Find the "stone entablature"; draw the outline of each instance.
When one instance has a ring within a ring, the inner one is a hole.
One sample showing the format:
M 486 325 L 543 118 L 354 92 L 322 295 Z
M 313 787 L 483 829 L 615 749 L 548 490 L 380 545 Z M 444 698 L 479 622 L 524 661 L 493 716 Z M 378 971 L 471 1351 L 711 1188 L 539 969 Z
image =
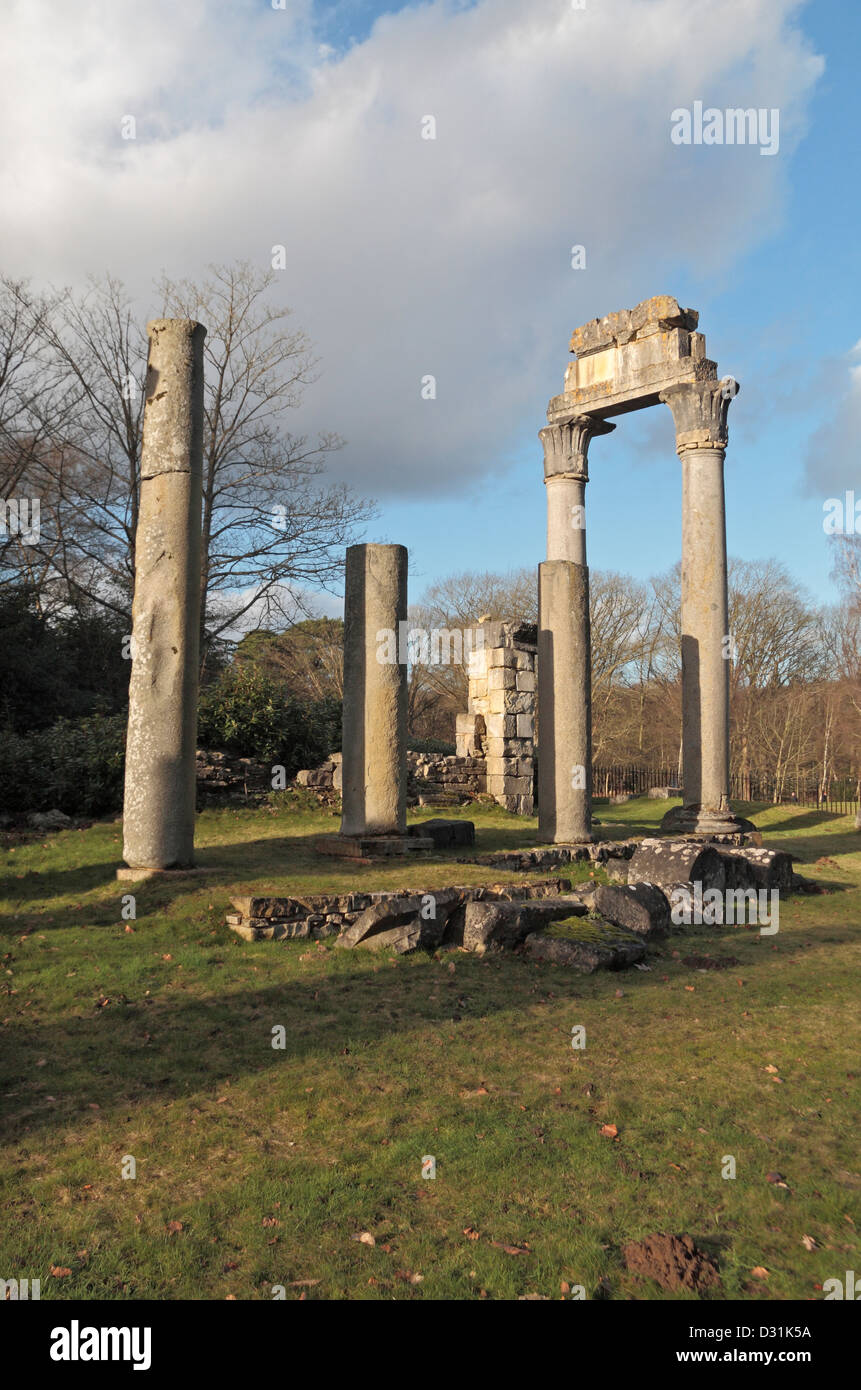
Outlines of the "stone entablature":
M 574 415 L 597 412 L 602 416 L 613 416 L 659 403 L 661 392 L 677 384 L 717 380 L 717 364 L 706 357 L 705 337 L 696 331 L 698 312 L 682 308 L 672 296 L 656 296 L 630 309 L 594 320 L 573 331 L 569 349 L 577 355 L 566 370 L 563 394 L 550 399 L 547 415 L 548 424 L 562 423 Z

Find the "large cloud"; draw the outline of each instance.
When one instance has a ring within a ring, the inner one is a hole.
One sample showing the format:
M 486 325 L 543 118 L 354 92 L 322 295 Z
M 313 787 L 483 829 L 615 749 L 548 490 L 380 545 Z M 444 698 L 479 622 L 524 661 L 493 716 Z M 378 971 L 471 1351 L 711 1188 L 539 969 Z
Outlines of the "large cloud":
M 859 460 L 859 441 L 861 437 L 861 363 L 849 366 L 847 375 L 845 362 L 831 365 L 828 385 L 823 392 L 823 400 L 831 405 L 827 421 L 810 437 L 805 456 L 804 486 L 807 493 L 826 497 L 841 496 L 847 490 L 853 490 L 861 500 L 861 464 Z M 848 356 L 857 359 L 861 354 L 861 340 Z M 834 390 L 835 376 L 843 389 Z
M 367 38 L 343 54 L 317 48 L 311 4 L 288 4 L 284 12 L 237 0 L 88 0 L 20 0 L 0 18 L 0 78 L 8 108 L 2 158 L 6 190 L 0 221 L 6 271 L 57 284 L 108 267 L 141 293 L 157 272 L 198 275 L 206 261 L 246 258 L 267 267 L 273 244 L 287 245 L 287 265 L 278 287 L 321 353 L 323 374 L 308 396 L 302 427 L 338 429 L 350 442 L 332 467 L 376 495 L 439 493 L 505 470 L 541 424 L 547 398 L 561 388 L 570 329 L 592 317 L 704 275 L 718 282 L 741 254 L 780 222 L 788 162 L 804 123 L 805 102 L 822 67 L 796 29 L 797 0 L 589 0 L 584 11 L 558 0 L 487 0 L 467 8 L 437 2 L 380 18 Z M 764 159 L 756 148 L 680 147 L 670 143 L 670 112 L 699 99 L 712 106 L 780 108 L 780 153 Z M 129 113 L 138 121 L 135 141 L 120 139 L 120 120 Z M 586 246 L 587 269 L 570 269 L 570 247 Z M 420 379 L 436 376 L 437 400 L 421 400 Z M 424 115 L 435 116 L 437 139 L 420 138 Z

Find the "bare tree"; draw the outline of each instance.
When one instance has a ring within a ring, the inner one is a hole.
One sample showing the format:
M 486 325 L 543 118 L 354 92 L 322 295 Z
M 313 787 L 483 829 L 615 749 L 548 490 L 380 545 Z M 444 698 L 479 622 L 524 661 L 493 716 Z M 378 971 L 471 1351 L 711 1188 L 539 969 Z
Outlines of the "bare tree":
M 51 298 L 32 293 L 25 282 L 0 276 L 0 504 L 2 508 L 0 536 L 0 585 L 23 584 L 40 600 L 46 566 L 45 552 L 36 548 L 35 541 L 42 525 L 41 490 L 39 476 L 43 461 L 50 452 L 61 407 L 44 344 L 45 329 L 55 306 Z M 40 507 L 38 523 L 34 524 L 35 505 Z
M 241 264 L 211 268 L 211 278 L 201 283 L 161 281 L 164 315 L 197 319 L 205 324 L 206 388 L 202 527 L 201 622 L 215 636 L 234 628 L 252 609 L 258 623 L 292 622 L 303 609 L 302 589 L 326 587 L 343 572 L 343 547 L 353 539 L 354 528 L 371 517 L 374 510 L 344 487 L 319 482 L 327 455 L 343 443 L 334 433 L 322 434 L 313 442 L 286 429 L 286 415 L 300 405 L 303 389 L 315 379 L 316 365 L 305 332 L 287 329 L 289 310 L 270 306 L 266 295 L 276 276 Z
M 211 268 L 210 278 L 199 284 L 163 279 L 159 287 L 163 315 L 196 318 L 207 326 L 201 589 L 202 646 L 240 628 L 252 615 L 255 626 L 291 621 L 305 611 L 304 590 L 325 587 L 341 576 L 344 547 L 373 512 L 371 504 L 323 478 L 327 456 L 343 441 L 324 433 L 313 442 L 287 428 L 316 369 L 303 331 L 287 328 L 288 310 L 269 303 L 274 275 L 243 264 Z M 147 342 L 142 323 L 121 283 L 108 276 L 93 280 L 79 297 L 67 291 L 40 322 L 39 341 L 63 400 L 62 421 L 52 423 L 50 453 L 39 459 L 41 490 L 54 500 L 43 546 L 71 602 L 93 602 L 123 614 L 129 613 L 133 583 Z

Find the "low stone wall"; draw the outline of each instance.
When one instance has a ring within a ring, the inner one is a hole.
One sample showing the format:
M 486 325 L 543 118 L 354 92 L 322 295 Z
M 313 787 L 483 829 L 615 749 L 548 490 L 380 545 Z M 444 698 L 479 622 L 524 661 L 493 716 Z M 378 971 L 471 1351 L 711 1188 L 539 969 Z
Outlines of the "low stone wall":
M 261 800 L 272 788 L 272 765 L 251 758 L 235 756 L 224 752 L 198 749 L 196 753 L 196 778 L 198 802 L 230 800 Z
M 486 795 L 487 783 L 484 758 L 429 754 L 407 751 L 407 804 L 415 806 L 456 806 L 465 805 Z M 322 802 L 329 804 L 340 795 L 342 754 L 333 754 L 317 768 L 297 772 L 295 783 L 314 792 Z
M 570 880 L 549 879 L 531 883 L 499 884 L 487 886 L 458 886 L 428 890 L 403 889 L 398 891 L 337 894 L 311 894 L 301 898 L 244 896 L 231 899 L 235 912 L 227 915 L 227 925 L 246 940 L 319 939 L 340 934 L 370 908 L 380 908 L 395 916 L 399 915 L 405 901 L 410 903 L 412 912 L 419 915 L 423 900 L 433 901 L 434 910 L 444 907 L 447 919 L 458 908 L 469 902 L 507 902 L 554 897 L 571 889 Z M 436 917 L 427 917 L 428 922 L 438 921 Z

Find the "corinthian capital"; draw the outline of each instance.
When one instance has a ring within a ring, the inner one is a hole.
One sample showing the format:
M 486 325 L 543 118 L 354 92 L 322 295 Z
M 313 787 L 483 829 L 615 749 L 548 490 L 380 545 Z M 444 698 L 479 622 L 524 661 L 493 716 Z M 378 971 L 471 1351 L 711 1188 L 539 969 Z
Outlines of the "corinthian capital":
M 725 448 L 728 440 L 727 415 L 730 402 L 740 389 L 738 384 L 731 376 L 721 380 L 702 380 L 670 386 L 660 394 L 660 400 L 669 406 L 673 415 L 676 432 L 676 449 L 680 455 L 685 451 L 699 448 L 710 449 Z
M 578 415 L 565 422 L 544 427 L 539 432 L 544 451 L 544 479 L 557 476 L 576 477 L 588 481 L 587 455 L 589 443 L 592 437 L 612 432 L 616 427 L 596 416 Z

